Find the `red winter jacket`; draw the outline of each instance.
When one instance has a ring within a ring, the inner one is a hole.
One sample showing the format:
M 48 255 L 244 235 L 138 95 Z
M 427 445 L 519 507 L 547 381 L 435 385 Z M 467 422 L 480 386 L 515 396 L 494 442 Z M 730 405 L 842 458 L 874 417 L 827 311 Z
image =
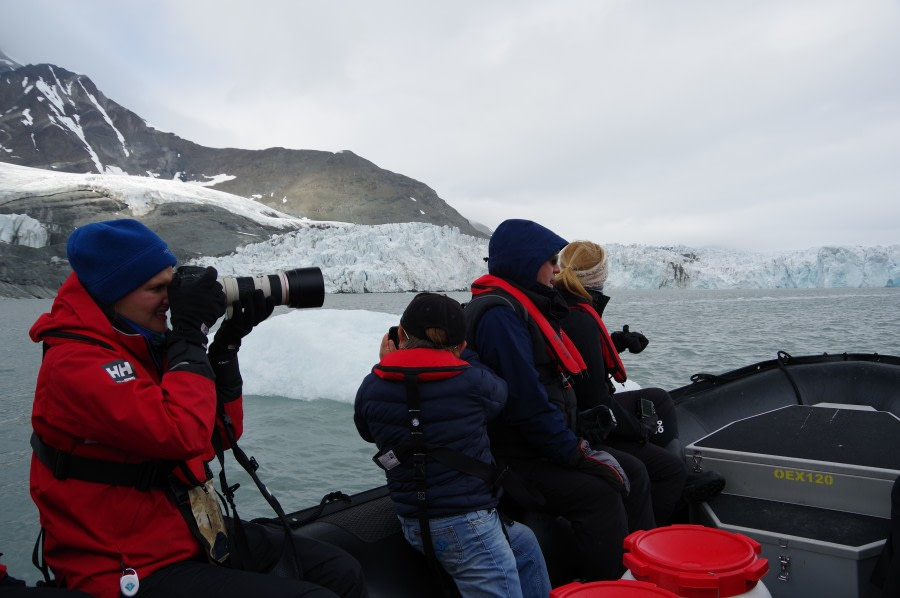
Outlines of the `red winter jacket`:
M 214 457 L 211 439 L 216 423 L 216 388 L 213 380 L 192 372 L 158 370 L 144 336 L 116 331 L 73 274 L 61 287 L 50 313 L 44 313 L 30 329 L 31 340 L 48 344 L 38 377 L 32 416 L 33 432 L 49 446 L 78 456 L 128 463 L 162 460 L 186 463 L 197 480 L 205 481 L 204 462 Z M 122 567 L 134 568 L 141 579 L 166 565 L 204 555 L 167 488 L 152 488 L 148 490 L 68 479 L 60 480 L 35 456 L 31 465 L 31 495 L 39 510 L 41 524 L 45 531 L 44 555 L 59 584 L 102 597 L 118 597 Z M 111 345 L 112 349 L 88 342 L 42 335 L 51 330 L 89 336 Z M 241 399 L 225 405 L 239 437 L 242 429 Z M 128 370 L 129 364 L 134 376 L 114 375 Z

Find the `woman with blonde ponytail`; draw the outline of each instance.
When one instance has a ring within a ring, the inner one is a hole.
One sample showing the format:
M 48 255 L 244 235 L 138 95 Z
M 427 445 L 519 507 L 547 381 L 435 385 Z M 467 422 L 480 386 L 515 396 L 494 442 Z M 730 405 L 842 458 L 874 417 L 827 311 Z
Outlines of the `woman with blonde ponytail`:
M 561 321 L 562 327 L 580 352 L 587 366 L 587 374 L 573 380 L 579 410 L 577 434 L 587 437 L 592 446 L 603 445 L 632 455 L 643 463 L 649 473 L 654 514 L 658 525 L 670 523 L 677 508 L 689 502 L 711 498 L 724 487 L 724 481 L 717 473 L 689 474 L 684 463 L 672 399 L 664 389 L 648 388 L 616 393 L 615 381 L 621 383 L 628 377 L 619 354 L 627 349 L 632 353 L 642 352 L 649 342 L 643 334 L 630 331 L 628 325 L 610 335 L 601 316 L 610 298 L 602 292 L 609 273 L 609 262 L 606 250 L 596 242 L 576 241 L 567 245 L 559 254 L 560 271 L 555 277 L 553 286 L 561 292 L 569 307 L 569 315 Z
M 566 246 L 560 253 L 560 273 L 556 276 L 554 286 L 576 293 L 589 300 L 593 299 L 584 286 L 601 290 L 608 276 L 608 262 L 605 248 L 595 243 L 587 241 L 576 241 Z

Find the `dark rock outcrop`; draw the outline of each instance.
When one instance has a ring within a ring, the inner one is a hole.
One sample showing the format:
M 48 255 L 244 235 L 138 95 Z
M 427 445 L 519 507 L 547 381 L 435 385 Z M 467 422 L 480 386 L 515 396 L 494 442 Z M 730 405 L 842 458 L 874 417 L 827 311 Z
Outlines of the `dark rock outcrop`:
M 90 222 L 116 218 L 137 217 L 164 238 L 181 263 L 195 257 L 227 255 L 243 244 L 263 241 L 276 233 L 283 233 L 291 229 L 268 227 L 254 220 L 215 206 L 189 202 L 162 203 L 147 214 L 134 215 L 125 202 L 105 195 L 95 190 L 61 192 L 51 195 L 34 195 L 3 202 L 0 206 L 0 214 L 23 214 L 40 222 L 49 231 L 47 246 L 33 247 L 0 242 L 0 297 L 53 297 L 58 287 L 71 271 L 66 256 L 66 241 L 74 228 Z

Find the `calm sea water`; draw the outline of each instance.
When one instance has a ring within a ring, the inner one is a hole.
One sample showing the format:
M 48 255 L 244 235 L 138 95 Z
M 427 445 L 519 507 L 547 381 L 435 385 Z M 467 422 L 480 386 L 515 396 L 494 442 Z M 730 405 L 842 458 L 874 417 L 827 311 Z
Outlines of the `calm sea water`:
M 671 389 L 688 384 L 691 375 L 698 372 L 719 373 L 773 357 L 781 349 L 793 355 L 852 352 L 900 355 L 900 289 L 815 289 L 811 290 L 643 291 L 616 291 L 603 317 L 612 331 L 626 324 L 650 338 L 650 345 L 641 355 L 622 354 L 631 379 L 642 385 Z M 288 512 L 317 503 L 324 494 L 337 489 L 351 494 L 383 482 L 382 472 L 371 463 L 372 447 L 359 439 L 352 422 L 352 405 L 328 400 L 299 401 L 275 396 L 245 396 L 246 427 L 241 446 L 261 463 L 260 475 Z M 30 412 L 33 388 L 41 355 L 40 346 L 30 342 L 26 332 L 39 314 L 49 309 L 50 301 L 0 299 L 0 356 L 0 551 L 12 574 L 33 583 L 39 577 L 29 560 L 38 529 L 37 513 L 28 495 Z M 326 309 L 363 309 L 399 314 L 413 295 L 409 294 L 327 295 Z M 249 479 L 234 462 L 227 463 L 230 481 L 242 483 L 237 498 L 240 515 L 246 518 L 272 515 Z M 454 297 L 464 301 L 469 295 L 460 292 Z

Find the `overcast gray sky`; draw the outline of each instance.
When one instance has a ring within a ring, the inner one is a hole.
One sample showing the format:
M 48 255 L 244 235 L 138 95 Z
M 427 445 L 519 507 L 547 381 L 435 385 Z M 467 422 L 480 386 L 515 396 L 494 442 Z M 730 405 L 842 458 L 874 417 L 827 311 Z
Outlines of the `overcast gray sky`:
M 157 0 L 0 0 L 0 49 L 19 63 L 51 63 L 90 77 L 108 97 L 145 118 L 152 125 L 206 146 L 257 149 L 275 146 L 332 151 L 350 150 L 380 166 L 424 182 L 466 217 L 493 227 L 511 216 L 539 221 L 569 239 L 660 245 L 720 246 L 765 251 L 832 245 L 882 245 L 900 243 L 900 3 L 896 0 L 797 1 L 463 0 L 443 2 L 416 0 Z

